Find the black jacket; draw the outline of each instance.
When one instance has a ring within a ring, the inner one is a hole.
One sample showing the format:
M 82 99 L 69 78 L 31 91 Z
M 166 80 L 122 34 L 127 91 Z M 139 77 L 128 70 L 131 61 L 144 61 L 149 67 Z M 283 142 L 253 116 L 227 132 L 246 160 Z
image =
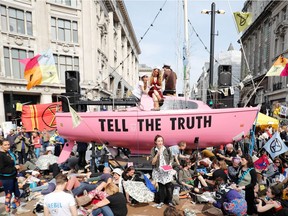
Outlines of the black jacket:
M 7 153 L 5 152 L 0 151 L 0 179 L 4 180 L 7 179 L 12 179 L 16 177 L 17 175 L 17 170 L 16 170 L 14 161 L 10 156 L 8 152 Z

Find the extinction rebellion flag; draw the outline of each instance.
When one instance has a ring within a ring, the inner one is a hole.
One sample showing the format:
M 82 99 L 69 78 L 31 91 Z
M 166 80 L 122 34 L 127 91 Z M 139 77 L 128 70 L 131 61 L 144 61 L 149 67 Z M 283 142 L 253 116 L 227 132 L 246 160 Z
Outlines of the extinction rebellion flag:
M 57 110 L 58 112 L 61 105 L 60 101 L 56 103 L 43 104 L 31 105 L 23 105 L 22 112 L 22 116 L 21 118 L 23 126 L 25 127 L 27 131 L 33 131 L 35 127 L 36 128 L 38 128 L 41 132 L 45 127 L 47 130 L 51 130 L 56 129 L 56 112 Z
M 269 153 L 272 158 L 273 159 L 279 155 L 288 151 L 288 148 L 283 141 L 280 136 L 278 132 L 275 132 L 274 134 L 267 142 L 264 146 L 263 148 Z

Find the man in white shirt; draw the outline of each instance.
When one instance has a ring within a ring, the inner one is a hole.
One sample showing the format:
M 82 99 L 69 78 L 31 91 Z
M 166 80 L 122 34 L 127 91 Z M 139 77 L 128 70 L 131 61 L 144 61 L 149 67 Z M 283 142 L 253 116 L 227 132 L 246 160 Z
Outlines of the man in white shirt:
M 49 194 L 44 197 L 44 216 L 64 216 L 62 215 L 69 216 L 77 216 L 77 212 L 76 203 L 74 198 L 71 194 L 64 192 L 64 190 L 66 186 L 68 180 L 66 175 L 60 174 L 59 174 L 55 177 L 56 181 L 56 187 L 55 191 Z

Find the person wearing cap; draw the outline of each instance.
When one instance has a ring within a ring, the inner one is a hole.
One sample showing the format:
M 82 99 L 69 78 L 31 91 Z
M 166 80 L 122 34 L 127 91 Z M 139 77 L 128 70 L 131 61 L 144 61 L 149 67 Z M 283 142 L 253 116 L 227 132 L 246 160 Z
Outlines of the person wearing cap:
M 170 95 L 175 96 L 176 94 L 176 88 L 177 74 L 171 69 L 170 65 L 163 64 L 165 65 L 161 68 L 164 70 L 163 79 L 164 81 L 165 79 L 165 89 L 163 93 L 163 95 L 167 95 L 168 96 Z
M 135 89 L 132 90 L 132 94 L 140 101 L 140 100 L 142 96 L 142 94 L 148 94 L 148 89 L 149 91 L 148 84 L 148 76 L 147 74 L 143 74 L 141 77 L 141 78 L 138 83 Z

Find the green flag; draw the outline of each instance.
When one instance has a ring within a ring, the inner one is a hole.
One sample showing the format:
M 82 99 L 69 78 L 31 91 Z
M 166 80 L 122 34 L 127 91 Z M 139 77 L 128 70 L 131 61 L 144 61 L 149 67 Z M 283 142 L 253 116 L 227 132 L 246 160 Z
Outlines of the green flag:
M 246 29 L 250 24 L 251 26 L 252 20 L 252 14 L 249 12 L 234 12 L 234 17 L 237 25 L 238 31 L 239 33 Z

